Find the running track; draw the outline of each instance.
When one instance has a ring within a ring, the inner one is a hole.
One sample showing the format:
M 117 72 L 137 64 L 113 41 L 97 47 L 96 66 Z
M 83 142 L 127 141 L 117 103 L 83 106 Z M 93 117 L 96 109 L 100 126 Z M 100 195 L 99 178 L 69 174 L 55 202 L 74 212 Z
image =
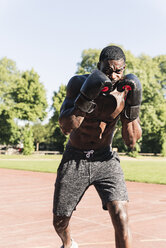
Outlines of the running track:
M 0 169 L 0 248 L 59 248 L 61 244 L 60 240 L 54 231 L 52 224 L 52 199 L 56 174 L 31 172 L 12 170 Z M 166 185 L 158 185 L 127 182 L 130 201 L 129 206 L 130 224 L 133 236 L 133 248 L 166 248 Z M 80 248 L 111 248 L 115 247 L 114 240 L 114 234 L 112 225 L 107 211 L 102 211 L 100 200 L 94 188 L 90 187 L 84 196 L 73 215 L 71 223 L 72 235 L 79 245 Z

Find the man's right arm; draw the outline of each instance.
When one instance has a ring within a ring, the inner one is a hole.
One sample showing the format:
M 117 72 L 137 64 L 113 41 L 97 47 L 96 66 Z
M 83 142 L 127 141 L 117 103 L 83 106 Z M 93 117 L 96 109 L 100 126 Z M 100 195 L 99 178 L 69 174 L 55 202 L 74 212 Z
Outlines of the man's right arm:
M 86 113 L 91 113 L 95 110 L 96 104 L 94 100 L 98 97 L 104 87 L 107 86 L 106 88 L 111 88 L 112 85 L 110 80 L 104 73 L 99 70 L 94 70 L 90 75 L 78 76 L 73 77 L 69 82 L 67 88 L 67 95 L 63 104 L 62 105 L 59 121 L 61 129 L 64 134 L 69 134 L 73 129 L 77 129 L 81 124 L 83 122 L 84 118 L 86 115 Z
M 75 76 L 71 78 L 67 86 L 67 90 L 65 99 L 61 107 L 60 113 L 59 120 L 60 127 L 62 131 L 65 135 L 69 134 L 73 129 L 77 129 L 81 124 L 85 117 L 86 113 L 82 111 L 78 108 L 75 105 L 75 101 L 80 92 L 80 89 L 82 85 L 85 80 L 84 76 Z

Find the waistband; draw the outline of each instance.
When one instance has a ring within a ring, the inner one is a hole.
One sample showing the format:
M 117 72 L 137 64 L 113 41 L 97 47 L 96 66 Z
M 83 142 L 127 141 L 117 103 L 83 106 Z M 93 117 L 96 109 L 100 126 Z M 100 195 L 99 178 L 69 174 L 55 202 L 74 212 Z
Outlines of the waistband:
M 91 158 L 101 158 L 101 157 L 109 154 L 112 153 L 112 150 L 110 146 L 105 147 L 100 149 L 94 150 L 93 149 L 87 150 L 80 150 L 76 148 L 69 145 L 66 145 L 66 150 L 67 152 L 71 152 L 75 154 L 77 154 L 88 159 Z

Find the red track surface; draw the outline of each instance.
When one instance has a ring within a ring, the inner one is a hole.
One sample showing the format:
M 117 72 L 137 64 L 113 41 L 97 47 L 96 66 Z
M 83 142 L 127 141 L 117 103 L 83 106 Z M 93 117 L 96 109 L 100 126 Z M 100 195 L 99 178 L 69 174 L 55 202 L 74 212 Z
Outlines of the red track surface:
M 0 169 L 0 248 L 59 248 L 61 244 L 59 237 L 55 233 L 52 224 L 52 200 L 54 188 L 55 174 L 31 172 L 12 170 Z M 133 236 L 133 248 L 166 248 L 166 185 L 161 185 L 147 184 L 127 182 L 128 191 L 130 200 L 129 207 L 130 223 Z M 115 247 L 114 242 L 114 233 L 108 212 L 102 210 L 100 200 L 94 188 L 90 187 L 84 196 L 73 215 L 71 223 L 72 235 L 79 245 L 80 248 L 111 248 Z

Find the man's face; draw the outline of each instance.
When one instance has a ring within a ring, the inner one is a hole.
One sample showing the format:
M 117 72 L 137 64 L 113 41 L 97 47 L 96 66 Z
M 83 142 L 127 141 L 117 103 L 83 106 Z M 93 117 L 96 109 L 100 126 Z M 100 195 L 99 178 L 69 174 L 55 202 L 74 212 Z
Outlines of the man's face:
M 119 59 L 121 60 L 107 60 L 101 61 L 98 65 L 98 69 L 102 71 L 112 82 L 112 84 L 114 84 L 120 80 L 123 76 L 124 71 L 125 67 L 125 63 L 123 59 Z

